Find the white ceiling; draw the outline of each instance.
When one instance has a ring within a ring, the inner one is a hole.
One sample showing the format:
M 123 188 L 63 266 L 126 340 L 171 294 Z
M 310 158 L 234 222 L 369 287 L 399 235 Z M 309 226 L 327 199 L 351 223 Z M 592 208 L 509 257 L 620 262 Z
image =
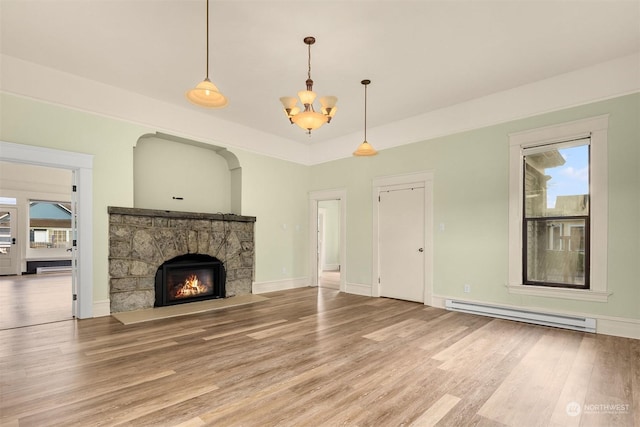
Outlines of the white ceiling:
M 308 145 L 363 131 L 363 78 L 373 81 L 368 89 L 368 128 L 376 127 L 639 52 L 640 48 L 640 1 L 529 1 L 525 0 L 479 1 L 210 1 L 210 78 L 230 100 L 227 109 L 206 111 L 212 116 Z M 114 86 L 186 108 L 201 111 L 187 102 L 183 93 L 205 78 L 205 0 L 1 0 L 1 54 Z M 286 120 L 278 98 L 284 95 L 293 96 L 304 87 L 307 71 L 307 48 L 302 39 L 310 34 L 318 39 L 311 49 L 314 90 L 320 95 L 338 96 L 338 112 L 333 122 L 309 136 Z

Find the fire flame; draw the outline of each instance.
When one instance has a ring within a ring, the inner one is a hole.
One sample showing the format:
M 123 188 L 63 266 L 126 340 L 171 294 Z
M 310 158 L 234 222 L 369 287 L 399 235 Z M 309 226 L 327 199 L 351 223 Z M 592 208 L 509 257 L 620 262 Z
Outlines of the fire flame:
M 189 297 L 196 296 L 200 294 L 208 292 L 210 290 L 210 286 L 200 281 L 196 275 L 194 273 L 188 277 L 180 287 L 176 290 L 175 297 L 178 298 L 184 298 Z

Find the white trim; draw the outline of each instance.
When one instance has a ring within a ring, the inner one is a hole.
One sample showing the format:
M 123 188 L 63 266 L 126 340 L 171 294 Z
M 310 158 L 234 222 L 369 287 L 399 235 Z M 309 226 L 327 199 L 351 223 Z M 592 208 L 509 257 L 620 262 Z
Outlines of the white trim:
M 640 53 L 636 53 L 535 82 L 418 115 L 384 125 L 368 129 L 368 139 L 378 151 L 409 144 L 505 123 L 636 93 L 640 91 Z M 310 146 L 312 163 L 317 164 L 351 156 L 355 141 L 361 140 L 362 136 L 359 131 Z
M 310 286 L 318 286 L 318 275 L 317 250 L 318 242 L 317 235 L 318 213 L 318 202 L 325 200 L 338 200 L 340 204 L 340 286 L 339 288 L 341 292 L 346 292 L 346 277 L 347 271 L 346 256 L 347 244 L 346 240 L 347 197 L 347 190 L 343 188 L 336 189 L 315 191 L 309 192 L 309 240 L 310 244 L 309 249 L 310 271 Z
M 603 292 L 581 289 L 559 288 L 553 287 L 537 286 L 507 285 L 508 292 L 512 294 L 528 295 L 535 296 L 565 299 L 599 302 L 607 302 L 610 295 L 612 295 L 612 292 Z
M 302 277 L 300 278 L 296 278 L 279 280 L 259 282 L 252 282 L 252 294 L 258 294 L 270 292 L 286 290 L 305 287 L 309 287 L 309 277 Z
M 92 195 L 93 155 L 86 154 L 0 141 L 0 160 L 5 161 L 74 170 L 77 178 L 78 192 L 78 275 L 79 286 L 77 290 L 78 304 L 77 317 L 81 319 L 93 317 L 93 199 Z
M 159 132 L 231 148 L 238 148 L 251 152 L 301 164 L 309 164 L 309 150 L 306 145 L 220 118 L 205 109 L 195 110 L 189 107 L 188 103 L 172 104 L 117 87 L 109 85 L 4 54 L 0 54 L 0 63 L 2 63 L 2 79 L 0 79 L 0 92 L 35 100 L 126 122 L 152 129 Z M 40 90 L 35 88 L 33 82 L 36 75 L 39 82 Z
M 364 296 L 371 297 L 372 295 L 372 285 L 353 283 L 346 283 L 346 293 Z
M 378 282 L 379 272 L 379 224 L 378 199 L 380 192 L 392 189 L 403 189 L 418 185 L 424 187 L 424 269 L 424 305 L 432 305 L 433 279 L 433 187 L 434 173 L 429 171 L 415 173 L 377 177 L 373 179 L 372 190 L 372 206 L 373 214 L 372 228 L 373 241 L 371 283 L 371 296 L 380 297 L 380 286 Z
M 100 317 L 109 316 L 111 315 L 110 308 L 110 300 L 108 299 L 106 300 L 94 301 L 93 306 L 93 317 Z
M 20 59 L 6 54 L 0 54 L 3 76 L 0 80 L 0 92 L 37 100 L 152 128 L 166 133 L 236 148 L 305 165 L 314 165 L 338 159 L 351 157 L 354 145 L 362 136 L 359 131 L 317 143 L 307 145 L 252 129 L 213 116 L 205 112 L 196 112 L 186 107 L 168 104 L 148 97 Z M 369 139 L 379 151 L 385 149 L 512 121 L 639 92 L 640 54 L 634 53 L 615 59 L 521 86 L 369 129 Z M 43 83 L 34 86 L 34 75 Z M 70 88 L 76 89 L 70 97 Z M 213 128 L 216 135 L 210 136 Z
M 597 333 L 635 339 L 640 340 L 640 319 L 631 319 L 615 317 L 601 316 L 594 316 L 597 320 Z
M 531 310 L 542 313 L 547 313 L 560 315 L 590 317 L 596 319 L 596 333 L 635 339 L 640 339 L 640 319 L 625 318 L 589 313 L 575 312 L 563 310 L 555 310 L 552 312 L 547 308 L 541 308 L 534 306 L 528 306 L 524 305 L 520 306 L 508 304 L 498 304 L 490 303 L 490 304 L 512 309 L 520 309 Z M 433 301 L 432 307 L 446 309 L 446 299 L 462 300 L 460 298 L 442 295 L 433 295 L 432 301 Z M 488 303 L 484 301 L 469 299 L 465 297 L 463 300 L 478 303 Z
M 508 289 L 510 293 L 606 302 L 609 295 L 607 288 L 608 195 L 608 141 L 607 132 L 609 115 L 595 117 L 509 134 L 509 254 Z M 521 194 L 523 186 L 523 169 L 522 162 L 523 150 L 532 146 L 581 138 L 590 136 L 591 162 L 590 168 L 591 178 L 590 198 L 591 220 L 590 238 L 591 242 L 590 290 L 571 290 L 564 287 L 561 292 L 552 288 L 543 293 L 536 287 L 522 285 L 522 211 Z M 569 298 L 573 294 L 576 298 Z M 588 293 L 592 296 L 587 299 Z

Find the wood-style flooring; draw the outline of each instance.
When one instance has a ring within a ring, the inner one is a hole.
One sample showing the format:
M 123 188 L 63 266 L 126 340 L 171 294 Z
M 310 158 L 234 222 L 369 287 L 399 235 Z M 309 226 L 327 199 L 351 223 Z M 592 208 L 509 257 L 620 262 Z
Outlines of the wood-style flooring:
M 629 426 L 640 425 L 640 341 L 550 328 L 442 310 L 411 302 L 351 295 L 324 288 L 302 288 L 266 294 L 267 301 L 212 312 L 125 326 L 111 317 L 68 321 L 0 331 L 0 425 L 5 426 L 342 426 Z
M 340 281 L 341 277 L 340 275 L 340 271 L 322 271 L 319 277 L 318 284 L 319 287 L 327 288 L 336 290 L 340 290 Z
M 72 305 L 72 285 L 71 272 L 59 272 L 34 275 L 8 276 L 0 276 L 0 329 L 14 328 L 46 323 L 68 320 L 73 318 Z

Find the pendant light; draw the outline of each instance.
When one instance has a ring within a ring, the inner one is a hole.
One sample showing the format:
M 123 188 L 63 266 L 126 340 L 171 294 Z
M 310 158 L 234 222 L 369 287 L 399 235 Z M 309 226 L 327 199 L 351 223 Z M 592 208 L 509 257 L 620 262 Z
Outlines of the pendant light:
M 209 77 L 209 0 L 207 0 L 206 5 L 206 77 L 202 82 L 198 83 L 196 87 L 186 92 L 187 99 L 195 105 L 207 108 L 223 108 L 227 106 L 228 100 L 210 80 Z
M 377 152 L 367 141 L 366 130 L 367 108 L 367 86 L 372 82 L 369 80 L 362 80 L 361 83 L 364 87 L 365 94 L 364 99 L 364 141 L 359 145 L 357 149 L 353 154 L 355 156 L 373 156 L 377 154 Z
M 296 106 L 298 100 L 294 97 L 281 97 L 280 100 L 283 105 L 285 114 L 291 123 L 296 125 L 305 130 L 310 134 L 312 130 L 318 129 L 323 125 L 330 122 L 337 110 L 336 104 L 338 98 L 334 96 L 327 96 L 320 98 L 321 112 L 316 112 L 313 106 L 313 103 L 317 95 L 313 90 L 313 81 L 311 78 L 311 47 L 316 41 L 314 37 L 309 36 L 304 38 L 304 42 L 308 47 L 308 78 L 306 81 L 306 90 L 298 92 L 298 96 L 305 109 L 300 113 L 300 108 Z

